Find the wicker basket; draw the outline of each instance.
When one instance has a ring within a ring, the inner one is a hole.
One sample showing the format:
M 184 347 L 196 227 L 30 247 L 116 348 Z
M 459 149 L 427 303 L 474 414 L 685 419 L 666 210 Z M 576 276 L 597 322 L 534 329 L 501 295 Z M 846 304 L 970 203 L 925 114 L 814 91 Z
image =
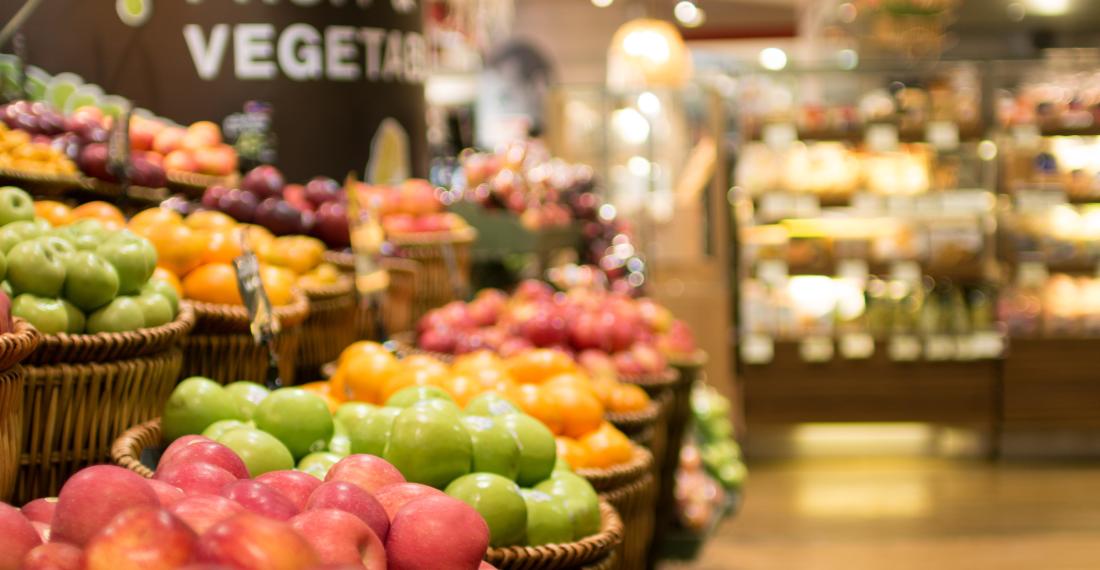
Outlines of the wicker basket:
M 420 270 L 417 274 L 413 307 L 413 320 L 417 319 L 429 310 L 465 296 L 469 289 L 471 264 L 470 257 L 471 246 L 478 234 L 472 227 L 453 231 L 389 236 L 390 243 L 394 246 L 393 257 L 415 260 L 420 263 Z
M 27 360 L 23 404 L 23 443 L 15 495 L 17 503 L 55 494 L 66 479 L 80 468 L 108 460 L 111 441 L 127 427 L 158 415 L 178 379 L 183 357 L 177 345 L 195 323 L 194 312 L 184 304 L 175 321 L 166 325 L 124 333 L 102 333 L 91 335 L 45 335 L 37 349 Z
M 382 318 L 385 331 L 401 331 L 411 329 L 413 322 L 413 302 L 415 298 L 415 289 L 420 263 L 409 259 L 383 258 L 380 264 L 389 274 L 389 286 L 384 297 Z M 380 340 L 374 309 L 366 300 L 361 299 L 355 317 L 356 339 Z M 324 261 L 331 263 L 343 272 L 355 277 L 355 256 L 348 251 L 325 251 Z
M 604 415 L 608 421 L 630 438 L 649 448 L 656 423 L 661 419 L 662 407 L 662 401 L 658 399 L 651 399 L 649 405 L 642 410 L 631 412 L 608 412 Z
M 356 321 L 357 297 L 352 279 L 343 275 L 339 282 L 330 286 L 302 289 L 309 300 L 309 315 L 302 325 L 301 336 L 298 350 L 297 377 L 301 380 L 310 381 L 318 378 L 321 366 L 337 358 L 343 349 L 357 340 Z
M 611 568 L 609 560 L 613 560 L 616 549 L 623 541 L 624 525 L 615 508 L 606 501 L 601 500 L 600 507 L 602 522 L 600 531 L 596 534 L 573 543 L 544 545 L 536 547 L 518 546 L 488 549 L 485 559 L 500 570 L 559 570 L 574 569 L 579 570 Z
M 195 331 L 183 341 L 184 359 L 181 377 L 202 376 L 224 383 L 245 380 L 263 383 L 267 379 L 269 364 L 269 351 L 256 343 L 249 329 L 250 322 L 246 308 L 242 306 L 212 304 L 192 301 L 196 316 Z M 280 321 L 281 331 L 274 342 L 279 359 L 279 374 L 284 383 L 289 385 L 294 383 L 302 324 L 309 314 L 309 301 L 303 293 L 296 293 L 293 303 L 274 309 Z
M 23 403 L 25 380 L 25 372 L 19 363 L 37 347 L 42 336 L 28 323 L 20 319 L 15 319 L 13 333 L 0 335 L 0 502 L 8 502 L 11 498 L 19 468 L 21 450 L 23 442 L 23 422 L 24 412 Z
M 169 171 L 167 175 L 168 188 L 173 192 L 181 193 L 192 199 L 200 199 L 208 187 L 219 185 L 231 188 L 235 187 L 239 181 L 239 175 L 235 174 L 226 177 L 214 176 L 187 172 Z
M 628 463 L 606 469 L 578 469 L 577 474 L 588 480 L 603 499 L 615 507 L 623 520 L 624 534 L 623 543 L 618 551 L 621 568 L 626 569 L 645 568 L 649 548 L 653 538 L 656 491 L 653 473 L 653 456 L 649 451 L 639 446 L 635 446 L 634 457 Z

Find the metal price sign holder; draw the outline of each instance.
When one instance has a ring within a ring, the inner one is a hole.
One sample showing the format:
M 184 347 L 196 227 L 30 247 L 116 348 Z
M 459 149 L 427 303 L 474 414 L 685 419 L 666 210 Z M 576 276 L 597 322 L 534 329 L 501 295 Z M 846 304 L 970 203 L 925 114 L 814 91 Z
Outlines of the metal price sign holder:
M 280 324 L 264 288 L 259 272 L 259 263 L 257 257 L 248 247 L 244 232 L 240 232 L 238 236 L 240 240 L 243 254 L 232 261 L 236 273 L 238 288 L 250 319 L 250 330 L 257 345 L 264 345 L 268 348 L 269 361 L 265 383 L 268 388 L 273 390 L 283 386 L 279 370 L 279 358 L 273 342 L 280 331 Z

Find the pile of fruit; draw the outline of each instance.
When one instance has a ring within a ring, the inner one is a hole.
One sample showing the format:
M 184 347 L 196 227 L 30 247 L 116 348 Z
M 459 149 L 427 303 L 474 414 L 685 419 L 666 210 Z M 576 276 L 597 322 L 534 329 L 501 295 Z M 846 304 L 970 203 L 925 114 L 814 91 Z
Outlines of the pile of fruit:
M 397 235 L 454 231 L 466 227 L 465 219 L 455 214 L 444 212 L 443 205 L 438 196 L 437 189 L 426 180 L 411 179 L 398 186 L 373 186 L 361 184 L 357 187 L 360 202 L 376 209 L 381 218 L 383 228 L 388 235 Z
M 6 124 L 0 123 L 0 169 L 19 171 L 32 174 L 61 175 L 71 175 L 77 172 L 76 165 L 63 153 L 44 141 L 37 142 L 33 141 L 30 135 L 24 131 L 7 128 Z
M 11 314 L 26 320 L 43 333 L 80 333 L 121 332 L 162 325 L 174 320 L 178 311 L 179 296 L 171 281 L 156 275 L 157 253 L 149 241 L 131 232 L 119 229 L 124 221 L 122 214 L 108 204 L 92 203 L 73 210 L 52 202 L 38 208 L 29 195 L 18 187 L 0 187 L 0 274 L 4 291 L 12 296 Z
M 507 356 L 535 347 L 555 348 L 576 357 L 577 361 L 594 374 L 649 375 L 662 373 L 667 367 L 666 358 L 692 354 L 696 351 L 690 331 L 685 324 L 677 322 L 666 308 L 647 298 L 635 299 L 622 294 L 577 288 L 558 294 L 548 284 L 538 281 L 522 282 L 510 298 L 499 290 L 485 289 L 470 303 L 454 302 L 425 314 L 418 323 L 418 346 L 428 351 L 456 354 L 488 349 Z
M 262 227 L 238 223 L 226 214 L 214 211 L 197 211 L 185 217 L 168 208 L 150 208 L 135 215 L 129 222 L 130 231 L 149 240 L 159 254 L 159 265 L 176 280 L 184 297 L 198 301 L 231 305 L 242 305 L 233 260 L 242 254 L 244 241 L 260 260 L 260 276 L 269 299 L 276 306 L 287 305 L 294 300 L 293 290 L 301 286 L 334 284 L 340 279 L 340 273 L 335 267 L 322 261 L 325 246 L 320 240 L 305 236 L 288 236 L 276 237 Z
M 450 366 L 427 355 L 415 355 L 399 361 L 375 343 L 362 342 L 347 348 L 341 356 L 337 370 L 329 382 L 310 385 L 336 405 L 348 400 L 382 405 L 403 390 L 415 387 L 443 391 L 460 406 L 470 406 L 480 399 L 502 400 L 539 420 L 556 438 L 559 455 L 573 468 L 605 468 L 630 461 L 634 455 L 630 440 L 605 419 L 606 412 L 636 412 L 646 409 L 650 403 L 649 396 L 639 387 L 618 382 L 613 376 L 590 377 L 567 355 L 558 351 L 542 349 L 526 351 L 504 359 L 488 351 L 480 351 L 459 356 Z
M 211 469 L 165 457 L 155 478 L 185 489 L 198 485 L 206 492 L 221 490 L 245 473 L 263 481 L 294 469 L 326 481 L 349 481 L 383 497 L 388 493 L 385 485 L 402 485 L 394 495 L 439 495 L 441 491 L 472 506 L 487 522 L 492 546 L 571 542 L 598 532 L 601 522 L 597 495 L 587 481 L 558 465 L 554 437 L 544 425 L 493 394 L 477 397 L 462 409 L 438 387 L 414 386 L 395 393 L 382 407 L 360 402 L 344 403 L 333 411 L 322 396 L 302 388 L 283 388 L 271 392 L 256 384 L 240 382 L 223 387 L 210 380 L 195 377 L 183 381 L 170 396 L 161 422 L 166 441 L 193 441 L 198 434 L 230 449 L 239 466 L 236 470 Z M 281 504 L 281 511 L 292 517 L 298 510 Z
M 740 489 L 747 474 L 746 468 L 741 459 L 741 450 L 734 437 L 733 425 L 730 419 L 731 410 L 729 401 L 712 387 L 700 384 L 693 389 L 691 400 L 696 439 L 703 467 L 729 491 Z

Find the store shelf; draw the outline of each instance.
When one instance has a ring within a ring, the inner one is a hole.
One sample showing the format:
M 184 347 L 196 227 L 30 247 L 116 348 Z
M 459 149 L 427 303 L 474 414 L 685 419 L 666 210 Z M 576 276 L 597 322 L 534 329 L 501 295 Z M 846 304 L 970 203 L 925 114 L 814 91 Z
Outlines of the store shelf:
M 832 128 L 812 129 L 797 129 L 797 139 L 804 141 L 829 141 L 846 142 L 856 144 L 864 142 L 867 138 L 867 132 L 872 126 L 885 124 L 893 126 L 893 123 L 872 123 L 868 125 L 857 125 L 847 129 Z M 928 142 L 928 132 L 924 125 L 917 127 L 909 127 L 898 129 L 898 143 L 923 143 Z M 979 125 L 959 126 L 959 143 L 978 142 L 984 138 L 985 130 Z M 763 141 L 765 137 L 763 133 L 764 128 L 753 130 L 748 139 L 752 141 Z

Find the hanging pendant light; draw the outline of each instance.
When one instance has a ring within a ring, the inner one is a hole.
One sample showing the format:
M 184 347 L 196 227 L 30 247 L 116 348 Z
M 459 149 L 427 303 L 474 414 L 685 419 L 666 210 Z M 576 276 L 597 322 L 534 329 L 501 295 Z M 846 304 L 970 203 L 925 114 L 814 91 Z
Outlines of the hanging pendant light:
M 608 73 L 608 87 L 625 90 L 652 87 L 682 87 L 692 75 L 692 64 L 690 55 L 677 28 L 669 22 L 653 19 L 636 19 L 626 23 L 616 31 L 609 50 Z

